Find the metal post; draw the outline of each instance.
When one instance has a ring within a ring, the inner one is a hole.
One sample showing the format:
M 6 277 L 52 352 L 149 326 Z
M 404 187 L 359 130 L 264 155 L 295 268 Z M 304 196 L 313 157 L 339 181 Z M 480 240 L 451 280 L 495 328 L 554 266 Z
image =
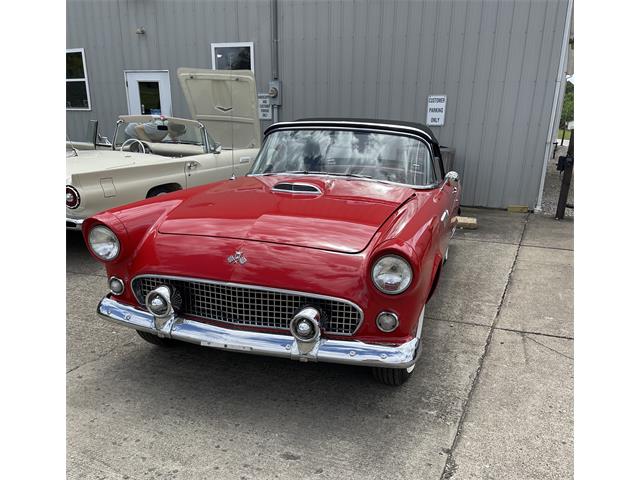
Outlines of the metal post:
M 278 14 L 278 5 L 277 0 L 271 0 L 270 5 L 271 27 L 271 56 L 272 78 L 274 80 L 279 80 L 279 37 Z M 273 117 L 273 122 L 276 123 L 279 121 L 279 116 L 278 105 L 272 105 Z M 277 93 L 281 96 L 281 91 Z
M 568 205 L 567 202 L 568 195 L 572 179 L 573 166 L 574 162 L 573 154 L 574 138 L 574 130 L 572 130 L 569 144 L 567 154 L 565 158 L 562 176 L 562 183 L 555 218 L 563 220 L 566 208 L 573 208 L 573 205 Z

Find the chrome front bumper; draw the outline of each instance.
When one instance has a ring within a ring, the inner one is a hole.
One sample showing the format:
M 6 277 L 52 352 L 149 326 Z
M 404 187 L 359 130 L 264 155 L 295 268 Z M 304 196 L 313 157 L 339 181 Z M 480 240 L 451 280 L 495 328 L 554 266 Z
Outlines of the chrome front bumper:
M 214 348 L 261 355 L 288 358 L 293 360 L 335 363 L 390 368 L 408 368 L 415 364 L 420 353 L 420 338 L 415 338 L 399 346 L 389 346 L 366 343 L 354 340 L 332 340 L 320 338 L 310 350 L 308 344 L 302 345 L 300 349 L 298 342 L 293 336 L 228 329 L 174 316 L 162 321 L 144 310 L 122 304 L 109 297 L 104 297 L 98 305 L 97 312 L 101 318 L 135 329 L 165 337 Z
M 85 221 L 82 219 L 78 219 L 66 217 L 66 228 L 72 230 L 81 230 L 83 221 Z

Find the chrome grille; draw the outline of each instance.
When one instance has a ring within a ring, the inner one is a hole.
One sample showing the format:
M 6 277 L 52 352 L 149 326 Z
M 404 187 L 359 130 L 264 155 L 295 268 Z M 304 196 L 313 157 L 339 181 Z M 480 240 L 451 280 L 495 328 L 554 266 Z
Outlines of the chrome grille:
M 287 330 L 294 315 L 305 306 L 313 306 L 319 309 L 325 318 L 325 332 L 337 335 L 352 335 L 358 327 L 362 318 L 361 310 L 353 304 L 344 300 L 314 296 L 302 293 L 218 282 L 158 276 L 141 276 L 135 278 L 132 283 L 133 290 L 139 303 L 143 306 L 146 295 L 152 290 L 161 285 L 169 285 L 179 292 L 182 304 L 178 311 L 184 315 L 233 324 Z

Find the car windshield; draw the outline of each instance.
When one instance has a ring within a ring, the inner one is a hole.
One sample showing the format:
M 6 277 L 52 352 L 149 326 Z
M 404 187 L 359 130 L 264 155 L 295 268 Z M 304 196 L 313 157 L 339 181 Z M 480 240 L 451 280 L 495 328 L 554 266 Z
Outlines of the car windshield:
M 204 142 L 203 137 L 203 130 L 198 123 L 191 120 L 174 118 L 145 116 L 120 117 L 124 121 L 118 125 L 114 141 L 115 147 L 119 146 L 128 139 L 135 139 L 150 143 L 177 144 L 203 146 Z M 214 145 L 213 140 L 209 137 L 210 146 Z
M 360 177 L 418 186 L 432 185 L 436 182 L 430 150 L 425 144 L 414 138 L 402 135 L 369 131 L 335 130 L 305 130 L 278 130 L 269 135 L 254 164 L 251 174 L 262 175 L 286 173 L 309 174 L 321 174 Z

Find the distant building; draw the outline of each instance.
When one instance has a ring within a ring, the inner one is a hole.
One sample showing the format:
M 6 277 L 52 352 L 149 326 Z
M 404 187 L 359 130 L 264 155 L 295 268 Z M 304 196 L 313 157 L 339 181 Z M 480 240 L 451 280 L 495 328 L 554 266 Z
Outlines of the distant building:
M 387 118 L 426 122 L 428 96 L 446 96 L 445 110 L 432 118 L 437 125 L 432 127 L 441 144 L 457 149 L 454 167 L 462 176 L 464 205 L 496 207 L 518 204 L 533 208 L 539 203 L 546 162 L 551 154 L 559 120 L 566 67 L 572 0 L 527 0 L 506 2 L 385 0 L 327 1 L 250 0 L 185 2 L 113 0 L 104 2 L 67 0 L 67 132 L 71 139 L 82 139 L 89 119 L 98 119 L 102 134 L 111 135 L 117 114 L 155 112 L 189 117 L 186 103 L 175 76 L 177 67 L 227 68 L 251 68 L 255 73 L 259 93 L 267 93 L 275 76 L 281 81 L 280 105 L 273 107 L 273 117 L 282 120 L 322 116 Z

